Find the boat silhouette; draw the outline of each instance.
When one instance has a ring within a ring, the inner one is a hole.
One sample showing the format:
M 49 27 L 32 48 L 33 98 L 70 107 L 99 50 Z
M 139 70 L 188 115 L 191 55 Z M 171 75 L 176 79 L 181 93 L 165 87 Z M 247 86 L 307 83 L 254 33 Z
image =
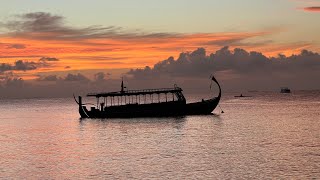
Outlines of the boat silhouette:
M 149 89 L 137 90 L 125 90 L 125 88 L 122 79 L 121 86 L 121 90 L 116 92 L 89 93 L 86 97 L 94 97 L 98 100 L 96 106 L 91 106 L 89 111 L 87 108 L 87 104 L 83 104 L 81 95 L 78 98 L 78 102 L 75 97 L 74 97 L 79 107 L 79 113 L 82 118 L 122 118 L 145 117 L 162 117 L 173 116 L 196 115 L 202 115 L 211 114 L 212 112 L 217 106 L 221 98 L 221 87 L 217 80 L 212 75 L 211 80 L 217 84 L 219 88 L 219 92 L 218 96 L 206 100 L 202 99 L 202 101 L 187 104 L 181 88 L 175 85 L 174 88 Z M 160 101 L 160 95 L 165 95 L 165 102 Z M 147 96 L 150 96 L 151 102 L 146 101 Z M 158 96 L 157 100 L 152 99 L 154 95 Z M 102 103 L 99 99 L 102 98 Z
M 249 97 L 253 97 L 251 96 L 247 96 L 242 94 L 238 96 L 234 96 L 234 97 L 238 98 Z
M 282 87 L 280 91 L 280 93 L 291 93 L 291 90 L 287 87 Z

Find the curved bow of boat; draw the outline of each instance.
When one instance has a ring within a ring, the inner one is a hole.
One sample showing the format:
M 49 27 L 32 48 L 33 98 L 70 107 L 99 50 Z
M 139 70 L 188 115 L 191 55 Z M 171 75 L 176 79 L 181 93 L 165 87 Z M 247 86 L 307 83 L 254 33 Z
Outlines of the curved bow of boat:
M 221 96 L 222 93 L 220 84 L 219 83 L 213 75 L 211 79 L 211 80 L 215 82 L 218 86 L 219 90 L 219 94 L 217 98 L 220 100 Z
M 199 102 L 191 103 L 187 104 L 186 106 L 187 106 L 186 110 L 186 114 L 191 115 L 192 115 L 211 114 L 213 110 L 217 107 L 221 98 L 222 90 L 221 92 L 221 87 L 217 80 L 216 80 L 214 76 L 212 76 L 211 79 L 213 81 L 218 85 L 219 89 L 219 93 L 217 97 L 213 97 L 213 98 L 207 100 L 203 100 Z
M 75 101 L 79 105 L 81 104 L 77 100 L 74 94 L 73 94 L 73 97 Z M 79 97 L 80 97 L 80 96 Z M 80 99 L 80 98 L 79 98 Z

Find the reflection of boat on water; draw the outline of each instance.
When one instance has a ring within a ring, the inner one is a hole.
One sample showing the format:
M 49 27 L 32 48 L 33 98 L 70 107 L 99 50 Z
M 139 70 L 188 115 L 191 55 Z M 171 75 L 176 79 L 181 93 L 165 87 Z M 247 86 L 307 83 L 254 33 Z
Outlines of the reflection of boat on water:
M 120 118 L 143 117 L 176 116 L 210 114 L 215 109 L 219 102 L 221 97 L 221 88 L 217 80 L 213 76 L 212 79 L 219 87 L 219 95 L 210 99 L 187 104 L 181 88 L 176 86 L 173 88 L 151 89 L 135 90 L 124 90 L 123 80 L 121 86 L 121 91 L 114 92 L 92 93 L 87 94 L 88 97 L 96 97 L 97 103 L 95 107 L 90 107 L 90 110 L 87 109 L 86 104 L 82 104 L 82 98 L 80 95 L 78 98 L 79 111 L 81 118 Z M 161 102 L 160 95 L 165 96 L 165 100 Z M 158 97 L 155 101 L 153 97 L 155 95 Z M 102 97 L 102 103 L 100 100 Z
M 280 93 L 291 93 L 291 90 L 287 87 L 282 87 Z
M 150 124 L 156 125 L 159 128 L 164 128 L 169 127 L 178 129 L 182 128 L 185 124 L 187 118 L 183 116 L 175 116 L 173 117 L 139 117 L 132 119 L 134 118 L 114 118 L 102 119 L 97 118 L 95 119 L 81 118 L 81 122 L 80 120 L 81 125 L 85 126 L 89 124 L 96 126 L 104 125 L 107 123 L 111 126 L 119 128 L 120 131 L 126 131 L 127 128 L 130 127 L 130 130 L 133 126 L 141 128 L 146 127 L 150 127 Z M 89 127 L 92 128 L 92 126 Z
M 253 97 L 251 96 L 246 96 L 242 94 L 239 96 L 234 96 L 234 97 L 238 98 L 249 97 Z

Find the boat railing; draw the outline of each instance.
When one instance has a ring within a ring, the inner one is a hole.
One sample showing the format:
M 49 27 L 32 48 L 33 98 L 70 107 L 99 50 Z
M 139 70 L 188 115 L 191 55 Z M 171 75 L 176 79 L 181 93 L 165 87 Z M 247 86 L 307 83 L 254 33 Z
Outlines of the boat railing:
M 179 87 L 175 87 L 173 88 L 165 88 L 151 89 L 133 90 L 128 90 L 121 92 L 122 91 L 112 92 L 108 92 L 92 93 L 88 93 L 87 96 L 99 96 L 108 95 L 113 96 L 126 95 L 141 94 L 145 94 L 145 93 L 149 94 L 166 93 L 171 93 L 180 92 L 183 90 Z
M 124 92 L 127 93 L 133 93 L 148 92 L 155 92 L 155 93 L 159 92 L 168 91 L 168 92 L 173 91 L 181 90 L 181 88 L 177 87 L 173 88 L 165 88 L 155 89 L 151 89 L 135 90 L 128 90 Z

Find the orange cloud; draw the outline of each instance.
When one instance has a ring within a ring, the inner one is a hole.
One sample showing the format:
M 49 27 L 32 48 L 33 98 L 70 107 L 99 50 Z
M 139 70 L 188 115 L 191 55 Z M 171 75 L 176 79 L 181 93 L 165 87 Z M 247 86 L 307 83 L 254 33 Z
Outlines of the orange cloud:
M 257 50 L 271 56 L 279 53 L 290 54 L 297 52 L 311 44 L 275 45 L 271 41 L 254 42 L 251 40 L 274 34 L 282 30 L 277 29 L 255 32 L 243 32 L 199 33 L 192 34 L 174 33 L 148 33 L 137 31 L 130 32 L 117 27 L 109 27 L 93 26 L 85 28 L 76 28 L 65 25 L 63 17 L 40 12 L 21 15 L 19 19 L 10 21 L 0 24 L 3 28 L 8 29 L 6 33 L 0 35 L 1 39 L 0 45 L 7 48 L 0 48 L 0 56 L 1 62 L 14 64 L 18 60 L 34 61 L 44 57 L 50 57 L 59 59 L 60 61 L 50 63 L 50 67 L 46 67 L 38 68 L 29 72 L 29 77 L 39 72 L 93 69 L 136 68 L 154 64 L 160 60 L 165 59 L 174 54 L 178 55 L 181 52 L 191 51 L 200 47 L 206 48 L 210 52 L 214 52 L 223 46 L 227 46 L 243 48 L 250 50 Z M 22 75 L 26 77 L 26 71 Z M 72 67 L 67 69 L 64 67 Z
M 48 69 L 38 69 L 32 72 L 57 71 L 66 71 L 65 67 L 69 66 L 73 69 L 100 69 L 105 68 L 109 69 L 114 68 L 131 68 L 142 67 L 153 64 L 174 54 L 178 55 L 181 52 L 191 51 L 199 47 L 205 47 L 209 52 L 213 52 L 226 45 L 233 47 L 245 48 L 249 50 L 257 50 L 271 56 L 279 53 L 290 54 L 301 51 L 299 50 L 308 46 L 311 44 L 277 45 L 268 42 L 256 43 L 243 42 L 252 38 L 264 36 L 271 32 L 241 32 L 237 33 L 224 33 L 202 34 L 192 34 L 180 35 L 176 37 L 154 38 L 146 38 L 142 40 L 138 38 L 125 40 L 126 39 L 86 39 L 75 43 L 67 40 L 32 40 L 12 37 L 8 37 L 2 40 L 10 43 L 21 42 L 26 45 L 24 49 L 0 49 L 0 56 L 3 62 L 12 63 L 19 59 L 28 60 L 40 59 L 42 57 L 53 57 L 61 60 L 55 63 Z

